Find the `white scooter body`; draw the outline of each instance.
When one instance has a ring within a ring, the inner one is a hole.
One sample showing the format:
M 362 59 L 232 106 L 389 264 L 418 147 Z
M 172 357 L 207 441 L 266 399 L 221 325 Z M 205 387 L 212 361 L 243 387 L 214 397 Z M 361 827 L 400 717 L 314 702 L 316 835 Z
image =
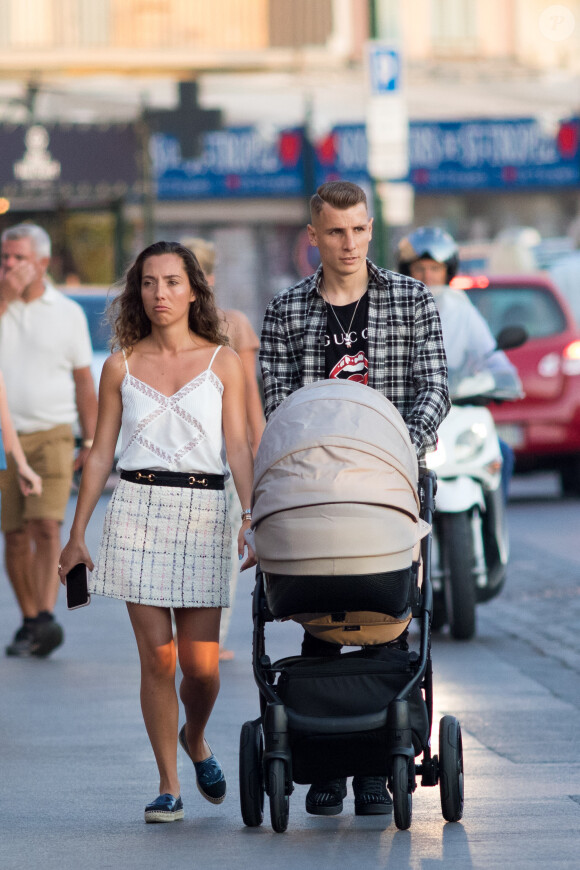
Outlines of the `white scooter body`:
M 438 480 L 436 502 L 438 511 L 448 513 L 468 511 L 476 505 L 485 510 L 484 491 L 498 490 L 501 480 L 501 453 L 492 415 L 486 407 L 464 406 L 452 406 L 449 414 L 439 427 L 437 449 L 426 457 L 428 468 L 436 471 Z
M 458 401 L 439 427 L 437 449 L 426 457 L 427 466 L 437 473 L 436 507 L 433 526 L 434 564 L 432 575 L 435 607 L 433 621 L 436 627 L 449 622 L 452 635 L 458 639 L 469 639 L 475 634 L 475 604 L 498 595 L 504 582 L 509 552 L 507 529 L 501 484 L 502 456 L 493 417 L 484 404 L 497 385 L 493 373 L 484 371 L 461 380 L 455 387 L 453 399 Z

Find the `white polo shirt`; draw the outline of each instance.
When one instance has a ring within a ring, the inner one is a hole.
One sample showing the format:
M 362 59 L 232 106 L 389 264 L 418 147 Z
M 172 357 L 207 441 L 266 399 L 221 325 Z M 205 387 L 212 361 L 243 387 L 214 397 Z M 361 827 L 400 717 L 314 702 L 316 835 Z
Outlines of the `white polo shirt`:
M 90 366 L 92 359 L 92 349 L 86 317 L 81 307 L 47 282 L 44 295 L 28 303 L 18 300 L 12 301 L 0 319 L 0 369 L 4 376 L 9 407 L 17 432 L 26 433 L 47 430 L 59 424 L 75 424 L 77 416 L 73 370 Z

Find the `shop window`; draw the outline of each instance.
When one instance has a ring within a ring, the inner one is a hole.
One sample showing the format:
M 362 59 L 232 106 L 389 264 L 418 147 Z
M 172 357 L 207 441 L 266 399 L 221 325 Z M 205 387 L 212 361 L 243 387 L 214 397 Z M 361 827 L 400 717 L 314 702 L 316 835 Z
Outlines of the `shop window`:
M 79 36 L 79 43 L 86 46 L 95 45 L 107 45 L 110 40 L 110 20 L 111 16 L 110 7 L 110 0 L 100 0 L 100 2 L 95 2 L 95 0 L 76 0 L 78 4 Z
M 53 5 L 51 0 L 13 0 L 10 4 L 10 18 L 9 23 L 10 41 L 12 46 L 22 48 L 51 46 L 53 41 Z
M 124 3 L 114 2 L 115 28 L 114 43 L 122 46 L 157 47 L 163 47 L 171 44 L 172 4 L 167 0 L 130 0 Z
M 377 20 L 377 35 L 381 38 L 387 40 L 398 40 L 401 34 L 400 27 L 400 23 L 401 7 L 400 0 L 385 0 L 375 5 Z
M 269 0 L 269 17 L 270 47 L 299 47 L 307 45 L 324 45 L 331 35 L 332 29 L 332 5 L 331 0 L 291 0 Z
M 0 45 L 8 46 L 16 49 L 45 48 L 53 48 L 57 46 L 102 45 L 108 43 L 110 38 L 110 12 L 112 0 L 30 0 L 1 0 L 0 5 Z
M 0 46 L 8 46 L 10 43 L 10 8 L 8 4 L 4 3 L 0 3 Z
M 474 53 L 477 43 L 477 31 L 476 8 L 475 0 L 431 0 L 431 15 L 433 48 L 435 52 L 466 54 Z

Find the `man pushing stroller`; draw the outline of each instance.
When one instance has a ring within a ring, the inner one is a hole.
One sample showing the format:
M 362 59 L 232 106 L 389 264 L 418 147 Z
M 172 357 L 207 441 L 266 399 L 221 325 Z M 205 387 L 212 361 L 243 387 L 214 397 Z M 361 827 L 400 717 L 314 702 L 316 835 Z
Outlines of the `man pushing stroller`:
M 372 234 L 372 219 L 368 215 L 366 194 L 354 183 L 338 181 L 322 185 L 311 199 L 311 223 L 307 227 L 311 246 L 319 248 L 321 264 L 314 274 L 275 296 L 266 309 L 262 332 L 260 356 L 267 418 L 287 396 L 304 385 L 328 378 L 350 379 L 378 390 L 395 405 L 405 422 L 419 459 L 436 445 L 436 430 L 450 409 L 446 360 L 439 317 L 432 295 L 419 281 L 379 268 L 366 258 Z M 356 815 L 369 815 L 391 813 L 392 805 L 384 777 L 359 776 L 353 778 Z M 306 797 L 306 810 L 315 816 L 340 814 L 346 792 L 345 778 L 312 784 Z M 302 655 L 325 656 L 340 654 L 340 647 L 305 633 Z

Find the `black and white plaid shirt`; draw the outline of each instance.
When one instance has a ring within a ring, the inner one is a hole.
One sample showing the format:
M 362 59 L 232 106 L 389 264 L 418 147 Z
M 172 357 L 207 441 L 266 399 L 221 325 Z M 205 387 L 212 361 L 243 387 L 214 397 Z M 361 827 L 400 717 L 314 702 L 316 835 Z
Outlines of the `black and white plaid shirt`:
M 432 295 L 422 283 L 408 277 L 377 267 L 368 260 L 368 338 L 369 386 L 381 392 L 395 405 L 405 421 L 419 457 L 436 446 L 437 428 L 448 412 L 450 405 L 447 382 L 447 366 L 439 317 Z M 320 293 L 322 266 L 316 273 L 275 296 L 267 307 L 262 328 L 260 358 L 265 396 L 265 412 L 267 418 L 289 394 L 303 386 L 325 378 L 324 336 L 327 324 L 326 305 Z

